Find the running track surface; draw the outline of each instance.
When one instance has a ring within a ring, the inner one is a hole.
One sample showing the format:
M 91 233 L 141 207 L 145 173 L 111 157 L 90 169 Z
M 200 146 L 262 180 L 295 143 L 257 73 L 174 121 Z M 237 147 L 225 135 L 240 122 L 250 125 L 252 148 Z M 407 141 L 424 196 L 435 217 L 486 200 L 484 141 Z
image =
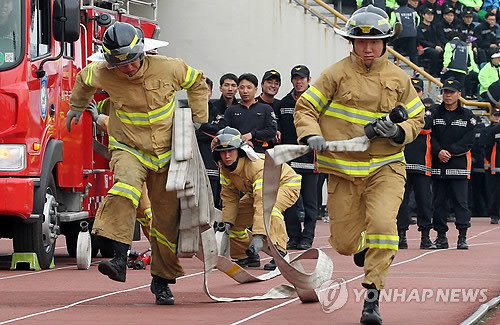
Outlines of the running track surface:
M 328 245 L 329 225 L 318 220 L 314 247 L 320 248 L 334 260 L 334 279 L 344 279 L 347 284 L 348 300 L 342 308 L 326 314 L 319 303 L 302 304 L 296 295 L 288 299 L 225 303 L 213 303 L 203 292 L 202 262 L 195 258 L 184 258 L 180 260 L 187 274 L 178 280 L 176 285 L 171 286 L 177 303 L 173 306 L 157 306 L 149 289 L 150 277 L 149 270 L 128 270 L 126 283 L 113 282 L 97 271 L 98 256 L 89 270 L 77 270 L 75 260 L 67 257 L 63 236 L 58 239 L 54 269 L 39 272 L 9 270 L 8 254 L 12 251 L 10 240 L 0 239 L 0 255 L 3 261 L 0 265 L 0 324 L 127 324 L 355 324 L 359 324 L 363 298 L 359 298 L 363 271 L 352 263 L 352 257 L 339 255 Z M 391 267 L 385 289 L 392 289 L 392 302 L 381 302 L 380 310 L 385 324 L 459 324 L 474 312 L 479 306 L 500 294 L 500 227 L 489 223 L 488 218 L 473 218 L 468 235 L 469 250 L 456 250 L 457 231 L 451 223 L 448 235 L 451 248 L 447 250 L 419 250 L 419 235 L 416 226 L 411 226 L 408 236 L 410 249 L 399 251 Z M 246 284 L 238 284 L 218 270 L 210 275 L 209 286 L 213 295 L 226 297 L 247 296 L 263 294 L 276 285 L 287 283 L 282 276 L 265 282 Z M 464 301 L 460 291 L 481 292 L 475 301 Z M 133 250 L 141 251 L 148 247 L 147 240 L 133 243 Z M 486 324 L 491 325 L 500 324 L 500 316 L 498 312 Z M 452 301 L 443 302 L 443 294 L 437 299 L 438 290 Z M 432 292 L 434 297 L 423 299 L 424 292 Z M 312 261 L 305 261 L 305 269 L 312 268 Z M 262 270 L 256 267 L 251 273 L 262 274 Z M 262 265 L 271 259 L 262 255 Z M 301 251 L 290 251 L 291 257 L 296 256 Z M 400 295 L 393 295 L 397 289 Z

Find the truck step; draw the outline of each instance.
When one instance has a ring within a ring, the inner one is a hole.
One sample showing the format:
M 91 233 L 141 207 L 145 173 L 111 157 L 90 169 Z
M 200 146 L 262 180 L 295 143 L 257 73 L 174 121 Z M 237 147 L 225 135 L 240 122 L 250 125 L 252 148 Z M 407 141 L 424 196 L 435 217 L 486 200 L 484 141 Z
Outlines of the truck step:
M 41 270 L 36 253 L 12 253 L 12 260 L 10 270 L 32 270 L 37 271 Z M 50 268 L 55 268 L 54 258 L 52 258 Z

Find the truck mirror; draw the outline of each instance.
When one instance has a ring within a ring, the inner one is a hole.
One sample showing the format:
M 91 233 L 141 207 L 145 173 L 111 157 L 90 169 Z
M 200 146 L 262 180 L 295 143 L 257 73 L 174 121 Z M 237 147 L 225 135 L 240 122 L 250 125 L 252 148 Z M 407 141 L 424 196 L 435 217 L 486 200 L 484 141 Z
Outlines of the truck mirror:
M 54 0 L 53 19 L 53 36 L 56 41 L 73 42 L 78 41 L 80 34 L 80 0 Z

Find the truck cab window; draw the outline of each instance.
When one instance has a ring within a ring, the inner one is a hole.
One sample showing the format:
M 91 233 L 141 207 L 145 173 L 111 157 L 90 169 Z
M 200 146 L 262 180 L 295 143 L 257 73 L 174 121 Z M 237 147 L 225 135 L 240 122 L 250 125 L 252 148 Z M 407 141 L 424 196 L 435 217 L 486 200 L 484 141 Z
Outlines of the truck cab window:
M 0 0 L 0 70 L 8 69 L 10 67 L 14 66 L 21 56 L 23 41 L 21 29 L 22 23 L 20 8 L 21 5 L 19 0 Z
M 31 11 L 30 34 L 30 57 L 35 58 L 43 56 L 49 53 L 50 49 L 50 10 L 50 1 L 42 0 L 31 0 Z

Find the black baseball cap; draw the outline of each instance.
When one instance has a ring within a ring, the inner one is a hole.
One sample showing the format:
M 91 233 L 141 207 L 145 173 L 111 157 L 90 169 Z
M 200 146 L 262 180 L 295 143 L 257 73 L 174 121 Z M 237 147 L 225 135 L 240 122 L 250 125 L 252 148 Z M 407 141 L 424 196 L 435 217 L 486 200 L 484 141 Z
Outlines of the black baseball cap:
M 291 75 L 292 77 L 296 75 L 309 78 L 310 76 L 310 72 L 308 68 L 304 65 L 296 65 L 298 66 L 293 67 L 291 71 Z
M 443 82 L 442 90 L 450 90 L 455 92 L 458 91 L 462 92 L 462 84 L 458 81 L 454 79 L 448 79 Z
M 263 76 L 262 81 L 263 82 L 270 79 L 277 79 L 281 84 L 281 77 L 279 72 L 273 69 L 265 72 Z
M 472 10 L 468 9 L 467 9 L 465 10 L 464 11 L 463 16 L 466 17 L 472 17 L 473 15 L 473 14 Z
M 431 8 L 427 8 L 424 10 L 423 11 L 424 16 L 426 14 L 432 14 L 434 15 L 435 13 L 433 9 Z
M 450 7 L 446 7 L 443 11 L 443 14 L 446 14 L 451 12 L 455 14 L 455 13 L 454 9 Z
M 424 88 L 424 84 L 422 79 L 418 78 L 412 78 L 412 83 L 414 87 L 415 88 L 422 91 Z

